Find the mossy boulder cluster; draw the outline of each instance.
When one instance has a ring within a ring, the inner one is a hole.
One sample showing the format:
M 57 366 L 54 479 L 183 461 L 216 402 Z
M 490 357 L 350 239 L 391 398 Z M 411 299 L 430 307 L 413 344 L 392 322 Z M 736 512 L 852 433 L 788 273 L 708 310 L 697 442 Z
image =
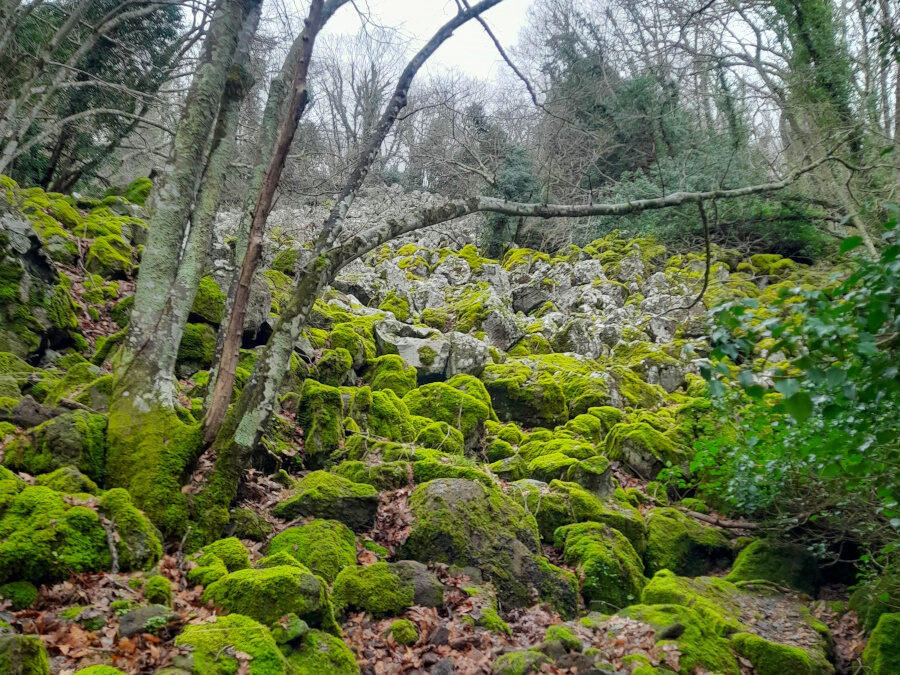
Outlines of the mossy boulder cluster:
M 410 606 L 443 607 L 446 592 L 437 568 L 473 579 L 467 591 L 485 603 L 472 628 L 507 635 L 511 611 L 541 603 L 559 619 L 540 644 L 498 656 L 494 673 L 531 673 L 546 663 L 579 672 L 604 662 L 605 655 L 587 645 L 590 630 L 604 630 L 611 616 L 647 624 L 660 650 L 677 649 L 680 673 L 712 672 L 738 675 L 742 663 L 761 673 L 833 673 L 829 632 L 806 611 L 801 594 L 815 594 L 820 581 L 815 560 L 803 549 L 770 539 L 736 543 L 727 532 L 690 515 L 710 509 L 697 499 L 671 504 L 657 476 L 664 468 L 688 470 L 695 440 L 735 433 L 713 417 L 697 361 L 709 352 L 700 305 L 685 310 L 702 284 L 704 260 L 696 254 L 671 256 L 654 241 L 611 234 L 582 248 L 571 246 L 554 255 L 514 248 L 500 260 L 483 259 L 472 244 L 458 250 L 412 243 L 381 247 L 337 279 L 316 302 L 281 386 L 279 408 L 252 463 L 284 488 L 271 507 L 234 503 L 187 537 L 188 581 L 219 616 L 212 622 L 185 626 L 175 642 L 190 654 L 173 666 L 180 673 L 358 673 L 357 657 L 341 639 L 340 622 L 360 612 L 385 623 L 383 639 L 405 648 L 424 643 Z M 145 475 L 135 467 L 107 462 L 106 435 L 124 422 L 107 412 L 113 384 L 108 365 L 125 334 L 146 226 L 140 219 L 149 188 L 143 181 L 101 200 L 78 199 L 19 187 L 4 177 L 0 186 L 0 358 L 0 596 L 18 611 L 34 605 L 38 586 L 78 573 L 110 570 L 147 572 L 141 599 L 167 616 L 173 605 L 173 587 L 157 568 L 166 538 L 177 543 L 189 530 L 181 481 L 199 457 L 198 425 L 225 303 L 223 279 L 215 268 L 202 278 L 178 353 L 179 408 L 162 415 L 149 436 L 134 440 L 135 455 L 164 446 L 177 469 L 168 483 L 150 486 L 153 497 L 137 509 L 128 491 Z M 706 306 L 740 297 L 774 298 L 782 288 L 816 282 L 819 272 L 786 259 L 714 249 Z M 266 330 L 287 299 L 304 248 L 266 251 L 272 267 L 259 276 L 236 376 L 236 392 L 250 377 Z M 864 660 L 873 674 L 896 671 L 897 622 L 877 583 L 854 599 L 873 636 Z M 0 664 L 28 664 L 29 672 L 49 672 L 41 645 L 22 635 L 0 635 Z M 404 536 L 388 549 L 374 544 L 392 509 L 404 513 Z M 753 620 L 759 610 L 776 614 L 787 628 L 779 635 Z M 627 666 L 640 675 L 670 673 L 635 656 Z M 110 328 L 107 335 L 81 332 L 85 316 Z M 86 272 L 77 279 L 70 272 L 79 261 Z

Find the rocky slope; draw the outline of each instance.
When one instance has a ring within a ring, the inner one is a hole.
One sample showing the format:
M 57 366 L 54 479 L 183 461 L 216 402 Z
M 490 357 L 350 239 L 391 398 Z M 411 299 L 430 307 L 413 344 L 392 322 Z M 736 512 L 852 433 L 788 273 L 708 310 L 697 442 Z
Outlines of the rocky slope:
M 813 603 L 823 581 L 806 550 L 757 536 L 754 523 L 726 520 L 697 499 L 679 499 L 655 479 L 662 469 L 688 466 L 696 439 L 730 432 L 712 416 L 699 366 L 706 351 L 705 307 L 737 297 L 773 298 L 782 288 L 817 282 L 824 273 L 777 257 L 716 250 L 704 302 L 694 302 L 703 282 L 704 259 L 694 254 L 672 256 L 654 241 L 609 237 L 550 254 L 514 249 L 501 260 L 483 259 L 472 245 L 448 247 L 440 231 L 380 249 L 341 275 L 318 303 L 284 384 L 281 409 L 256 458 L 222 539 L 198 551 L 185 551 L 177 538 L 167 542 L 122 489 L 105 489 L 105 419 L 115 350 L 127 321 L 145 227 L 140 206 L 150 186 L 134 184 L 126 194 L 92 201 L 22 189 L 3 177 L 0 212 L 0 412 L 4 468 L 0 469 L 0 673 L 120 673 L 497 673 L 554 672 L 826 674 L 845 670 L 863 647 L 846 641 L 854 622 L 843 603 Z M 227 239 L 222 240 L 198 296 L 180 350 L 181 418 L 190 423 L 200 413 L 229 268 Z M 257 283 L 237 380 L 244 383 L 305 251 L 281 242 Z M 884 614 L 863 658 L 872 673 L 897 673 L 897 615 Z M 761 343 L 758 356 L 778 361 Z

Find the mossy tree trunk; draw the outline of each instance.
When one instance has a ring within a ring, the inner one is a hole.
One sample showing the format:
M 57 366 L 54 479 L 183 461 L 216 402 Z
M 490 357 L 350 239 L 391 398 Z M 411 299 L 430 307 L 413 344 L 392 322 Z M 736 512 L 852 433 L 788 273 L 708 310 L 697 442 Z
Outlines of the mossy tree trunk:
M 228 293 L 226 320 L 220 333 L 209 384 L 210 393 L 204 421 L 207 442 L 212 442 L 225 416 L 234 383 L 247 305 L 253 280 L 261 255 L 265 226 L 272 208 L 275 194 L 295 132 L 309 100 L 307 81 L 316 36 L 336 10 L 350 0 L 313 0 L 303 30 L 294 42 L 278 76 L 272 84 L 263 119 L 261 137 L 253 179 L 253 188 L 247 199 L 255 199 L 248 233 L 239 227 L 237 247 L 237 270 Z
M 128 488 L 135 500 L 166 533 L 177 532 L 185 527 L 186 501 L 179 491 L 183 475 L 200 450 L 200 429 L 181 421 L 176 414 L 175 368 L 178 348 L 202 273 L 225 171 L 232 155 L 238 111 L 248 81 L 249 47 L 258 25 L 261 0 L 224 0 L 214 14 L 199 69 L 192 83 L 158 193 L 142 262 L 129 329 L 116 358 L 109 419 L 107 473 L 111 484 Z

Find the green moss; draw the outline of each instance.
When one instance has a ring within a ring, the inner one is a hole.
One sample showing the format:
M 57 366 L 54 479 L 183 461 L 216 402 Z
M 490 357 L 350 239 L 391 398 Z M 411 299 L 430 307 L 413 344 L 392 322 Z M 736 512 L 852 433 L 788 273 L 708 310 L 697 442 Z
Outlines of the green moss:
M 185 327 L 182 339 L 179 345 L 177 356 L 178 363 L 194 371 L 208 368 L 211 364 L 214 357 L 216 345 L 216 334 L 213 328 L 207 324 L 188 323 Z
M 336 613 L 343 615 L 350 611 L 364 611 L 376 618 L 395 615 L 413 604 L 414 590 L 413 585 L 405 581 L 392 571 L 387 563 L 380 562 L 366 567 L 347 567 L 338 574 L 333 586 L 333 600 Z
M 862 661 L 868 675 L 889 675 L 893 673 L 900 673 L 900 613 L 886 613 L 881 615 L 875 628 L 872 632 L 867 646 L 862 656 Z
M 324 580 L 311 574 L 308 569 L 294 565 L 253 569 L 242 569 L 228 574 L 209 585 L 204 591 L 203 598 L 232 613 L 244 614 L 268 626 L 290 612 L 295 614 L 310 625 L 332 632 L 337 631 Z
M 162 546 L 157 530 L 144 515 L 132 503 L 131 497 L 127 491 L 121 488 L 114 488 L 104 493 L 100 500 L 99 512 L 114 524 L 117 532 L 116 548 L 121 569 L 125 571 L 145 569 L 155 564 L 162 556 Z
M 755 671 L 758 675 L 783 675 L 787 673 L 799 675 L 818 675 L 833 672 L 831 668 L 821 670 L 815 667 L 808 654 L 804 649 L 798 647 L 775 643 L 749 633 L 738 633 L 732 637 L 732 643 L 736 651 L 752 663 Z
M 81 493 L 95 495 L 99 493 L 99 489 L 96 483 L 95 483 L 85 476 L 76 468 L 71 466 L 66 466 L 53 471 L 52 473 L 40 475 L 35 478 L 35 484 L 45 486 L 55 491 L 63 493 Z
M 578 460 L 559 452 L 556 452 L 540 456 L 530 462 L 528 468 L 528 472 L 531 478 L 547 482 L 564 477 L 570 467 L 578 463 Z
M 171 583 L 169 579 L 161 575 L 153 575 L 146 583 L 144 589 L 144 595 L 148 603 L 165 606 L 171 608 L 173 601 L 173 595 Z
M 900 569 L 895 565 L 886 568 L 879 577 L 867 581 L 858 586 L 850 597 L 849 602 L 849 608 L 857 612 L 861 625 L 868 631 L 873 630 L 882 614 L 892 612 L 896 607 L 895 598 L 900 597 Z
M 487 446 L 484 451 L 485 456 L 489 462 L 497 462 L 514 456 L 516 453 L 512 446 L 506 441 L 499 438 L 494 438 Z
M 105 532 L 96 513 L 85 506 L 67 506 L 60 494 L 46 487 L 35 486 L 25 488 L 9 502 L 0 520 L 0 583 L 13 578 L 35 583 L 65 579 L 73 572 L 87 572 L 107 569 L 111 561 Z
M 513 651 L 505 653 L 496 658 L 492 667 L 492 672 L 496 675 L 525 675 L 528 673 L 541 672 L 541 665 L 551 663 L 550 658 L 540 652 L 531 650 L 525 651 Z
M 394 391 L 398 396 L 402 397 L 417 386 L 417 376 L 415 368 L 407 365 L 403 359 L 397 355 L 385 355 L 371 360 L 364 374 L 363 379 L 370 384 L 373 390 L 382 390 L 389 389 Z
M 701 575 L 717 568 L 726 567 L 732 557 L 727 538 L 719 531 L 702 524 L 672 507 L 653 508 L 647 519 L 648 539 L 645 561 L 649 573 L 653 574 L 664 568 L 680 575 L 691 576 Z
M 376 358 L 376 348 L 371 323 L 361 320 L 356 320 L 352 322 L 340 323 L 335 326 L 330 336 L 330 343 L 333 348 L 344 348 L 351 354 L 353 361 L 353 367 L 358 370 L 362 369 L 367 363 Z
M 304 384 L 298 409 L 297 424 L 304 430 L 304 447 L 307 463 L 312 468 L 322 467 L 329 455 L 342 443 L 344 436 L 342 421 L 343 400 L 338 389 L 320 383 L 315 380 L 307 379 Z
M 78 670 L 74 675 L 125 675 L 124 671 L 118 669 L 110 666 L 102 665 L 97 665 L 93 666 L 90 666 L 86 668 Z
M 520 340 L 508 353 L 510 357 L 523 357 L 535 354 L 549 354 L 554 351 L 547 339 L 538 333 L 531 333 Z
M 295 268 L 299 250 L 293 247 L 289 247 L 279 252 L 276 256 L 272 263 L 272 269 L 289 276 L 295 275 Z
M 392 312 L 398 321 L 406 321 L 409 317 L 409 304 L 408 300 L 397 295 L 394 291 L 390 291 L 386 296 L 379 306 L 379 310 Z
M 504 420 L 514 420 L 529 426 L 555 425 L 566 421 L 569 415 L 564 391 L 550 373 L 536 373 L 529 367 L 520 363 L 507 363 L 505 364 L 488 364 L 481 376 L 493 402 L 497 415 Z
M 571 651 L 582 652 L 583 646 L 581 641 L 570 627 L 560 624 L 555 624 L 548 627 L 545 632 L 544 639 L 546 641 L 556 640 L 561 642 L 565 646 L 567 650 Z
M 626 537 L 618 531 L 598 523 L 589 522 L 560 527 L 554 534 L 555 546 L 564 550 L 566 563 L 576 565 L 582 582 L 581 591 L 590 608 L 602 611 L 615 611 L 633 603 L 639 599 L 646 580 L 643 575 L 644 566 L 642 560 Z
M 414 623 L 407 619 L 401 619 L 391 623 L 389 631 L 394 640 L 399 644 L 408 646 L 417 643 L 419 636 Z
M 0 585 L 0 598 L 10 602 L 13 610 L 18 611 L 30 608 L 34 604 L 38 597 L 38 590 L 33 584 L 26 581 L 16 581 Z
M 390 389 L 382 391 L 372 391 L 367 387 L 352 389 L 352 401 L 347 414 L 357 423 L 360 430 L 371 435 L 400 442 L 412 441 L 416 434 L 408 409 L 401 399 Z
M 245 507 L 234 508 L 230 511 L 229 526 L 229 534 L 233 534 L 240 539 L 246 539 L 258 542 L 266 541 L 274 531 L 274 526 L 266 520 L 253 509 Z
M 634 424 L 621 423 L 614 426 L 606 438 L 606 456 L 611 460 L 623 462 L 639 474 L 647 478 L 654 478 L 662 468 L 684 464 L 687 458 L 683 449 L 674 443 L 669 438 L 646 423 L 639 422 Z
M 95 238 L 88 250 L 85 266 L 88 272 L 97 274 L 107 279 L 125 278 L 131 273 L 133 268 L 131 247 L 119 235 L 111 234 Z
M 224 563 L 221 559 L 214 555 L 210 554 L 205 554 L 198 557 L 196 566 L 191 568 L 186 575 L 189 582 L 195 585 L 207 586 L 228 574 L 228 570 Z
M 291 519 L 302 516 L 311 516 L 319 518 L 340 520 L 352 528 L 362 528 L 373 522 L 378 503 L 378 492 L 370 485 L 355 483 L 339 476 L 322 471 L 315 471 L 308 474 L 297 483 L 292 496 L 278 504 L 273 511 L 275 515 L 282 518 Z
M 431 422 L 415 436 L 415 443 L 424 447 L 439 450 L 448 454 L 463 454 L 464 448 L 464 440 L 462 432 L 444 421 Z
M 294 675 L 322 675 L 326 673 L 336 675 L 358 675 L 360 671 L 354 654 L 346 644 L 338 638 L 318 630 L 311 630 L 304 635 L 299 649 L 286 651 L 290 673 Z
M 424 416 L 438 422 L 444 422 L 458 428 L 462 433 L 467 447 L 472 447 L 483 429 L 484 424 L 491 416 L 490 408 L 485 403 L 471 395 L 442 382 L 437 382 L 424 385 L 407 393 L 402 399 L 411 414 Z
M 324 349 L 321 356 L 310 368 L 310 376 L 325 385 L 338 387 L 346 382 L 353 366 L 353 358 L 349 351 L 343 348 Z
M 203 547 L 203 553 L 212 555 L 217 557 L 222 561 L 229 572 L 246 569 L 250 567 L 250 560 L 248 551 L 241 541 L 234 537 L 230 537 L 215 541 Z
M 285 675 L 289 672 L 286 661 L 269 631 L 265 626 L 245 616 L 237 615 L 219 616 L 214 622 L 197 625 L 188 625 L 176 639 L 175 645 L 193 647 L 194 672 L 206 675 L 234 675 L 238 672 L 240 664 L 236 656 L 238 652 L 249 655 L 249 674 L 254 675 Z
M 433 364 L 438 354 L 435 350 L 425 344 L 417 350 L 420 363 L 425 366 L 429 366 Z
M 191 314 L 206 322 L 217 325 L 223 320 L 225 308 L 225 295 L 211 276 L 207 275 L 200 279 L 198 290 L 191 308 Z
M 713 628 L 707 625 L 699 614 L 690 608 L 676 605 L 633 605 L 619 612 L 619 615 L 646 623 L 653 627 L 661 638 L 656 644 L 660 647 L 666 644 L 674 644 L 680 653 L 678 674 L 683 675 L 690 675 L 700 669 L 727 675 L 739 675 L 739 667 L 728 640 L 717 635 Z
M 289 528 L 276 535 L 268 546 L 268 555 L 284 551 L 330 583 L 334 581 L 339 572 L 344 568 L 356 564 L 356 541 L 353 532 L 341 522 L 330 520 L 315 520 L 304 526 Z
M 107 431 L 107 484 L 126 488 L 132 496 L 135 505 L 144 511 L 164 535 L 181 537 L 188 524 L 187 499 L 181 491 L 183 474 L 199 454 L 202 431 L 199 425 L 183 423 L 174 412 L 162 409 L 144 410 L 134 401 L 133 407 L 119 405 L 110 413 Z
M 144 207 L 146 201 L 153 189 L 153 183 L 149 178 L 143 177 L 139 177 L 132 181 L 123 192 L 122 196 L 130 202 Z
M 814 593 L 818 585 L 818 567 L 812 554 L 802 546 L 761 539 L 751 543 L 738 554 L 731 572 L 727 577 L 730 582 L 741 581 L 766 580 L 792 587 L 810 594 Z
M 31 635 L 0 635 L 0 672 L 13 674 L 50 675 L 50 666 L 47 653 L 39 637 Z
M 487 607 L 482 610 L 480 615 L 476 622 L 477 625 L 486 629 L 495 634 L 511 636 L 512 632 L 510 627 L 500 616 L 495 608 L 491 607 Z
M 643 590 L 641 601 L 645 604 L 673 604 L 691 607 L 720 635 L 727 636 L 739 631 L 743 628 L 740 622 L 741 607 L 737 599 L 741 592 L 734 584 L 717 577 L 680 577 L 668 570 L 660 570 L 650 581 Z

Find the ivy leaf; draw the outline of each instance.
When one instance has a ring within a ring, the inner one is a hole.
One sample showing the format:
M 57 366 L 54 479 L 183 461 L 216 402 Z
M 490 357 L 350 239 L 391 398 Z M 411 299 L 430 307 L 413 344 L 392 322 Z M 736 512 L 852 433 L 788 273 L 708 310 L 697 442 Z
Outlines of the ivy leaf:
M 844 239 L 840 246 L 840 250 L 841 254 L 846 253 L 860 246 L 863 242 L 862 237 L 858 236 L 852 236 Z
M 794 379 L 786 379 L 777 381 L 774 386 L 775 390 L 789 399 L 799 392 L 800 388 L 799 380 Z
M 785 400 L 784 404 L 787 411 L 794 419 L 801 423 L 806 421 L 812 413 L 814 408 L 812 399 L 806 392 L 797 392 Z

